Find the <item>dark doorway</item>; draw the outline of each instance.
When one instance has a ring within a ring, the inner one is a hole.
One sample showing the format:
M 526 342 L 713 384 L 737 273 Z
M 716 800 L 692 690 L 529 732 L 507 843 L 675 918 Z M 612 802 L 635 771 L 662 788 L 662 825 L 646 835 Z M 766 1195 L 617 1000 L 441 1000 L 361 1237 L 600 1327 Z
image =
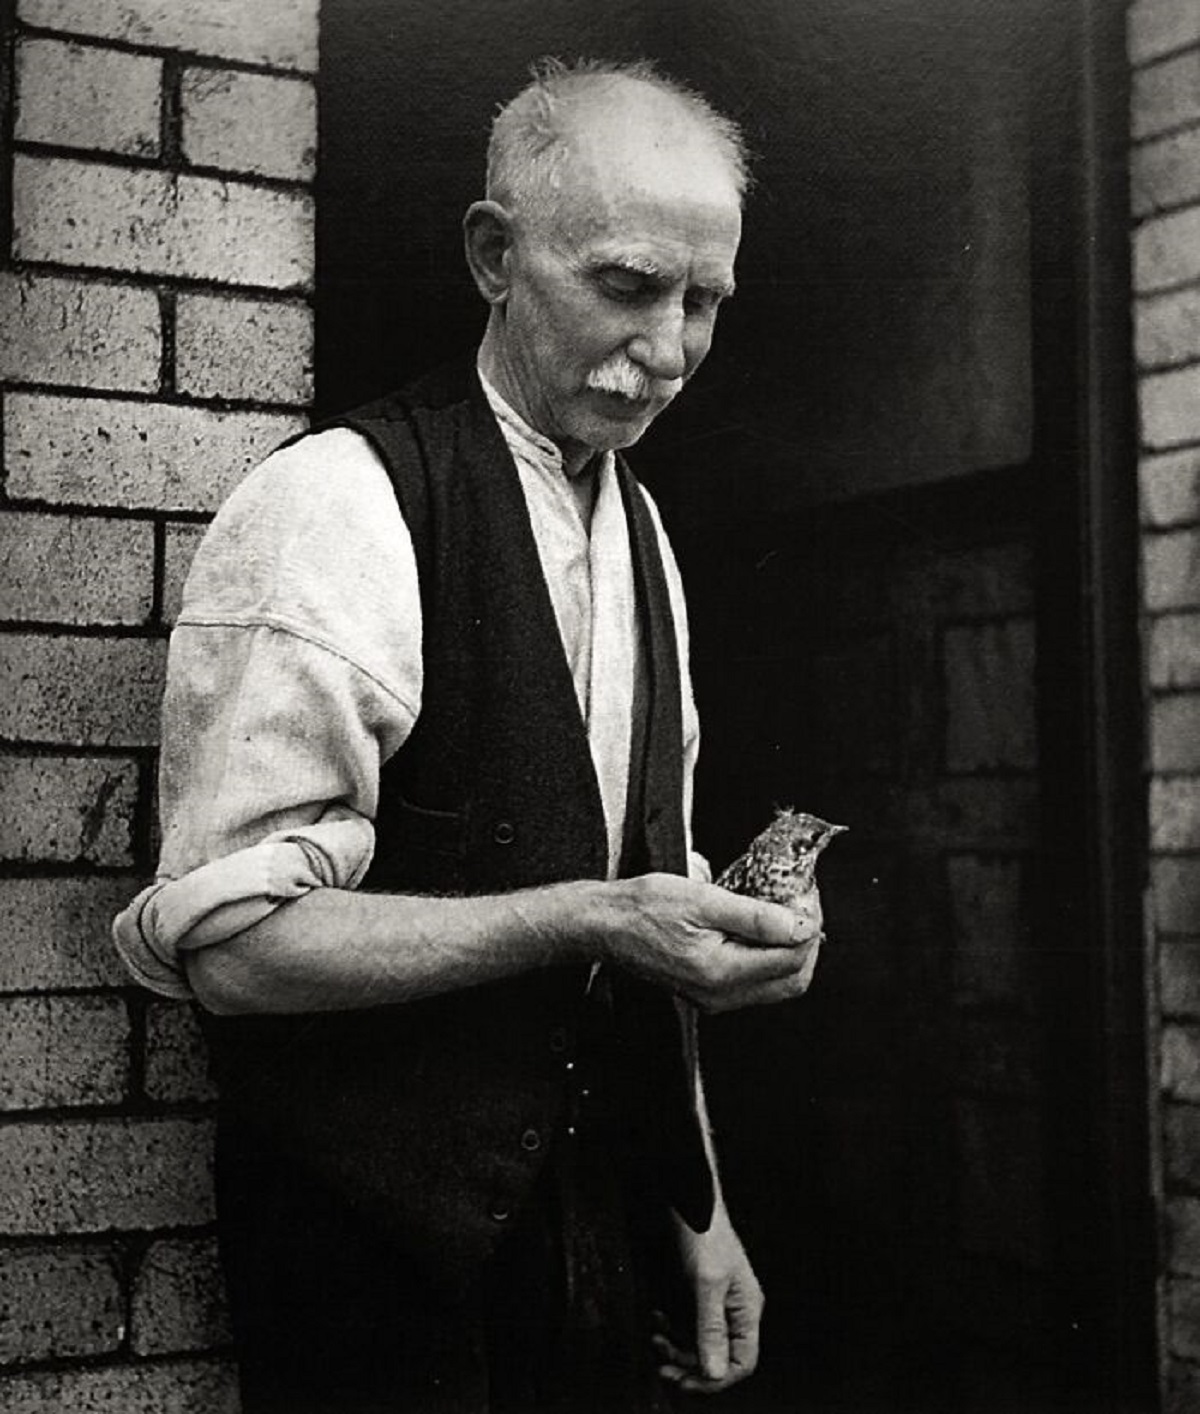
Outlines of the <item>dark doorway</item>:
M 632 458 L 663 507 L 690 589 L 694 667 L 706 737 L 697 800 L 697 838 L 719 866 L 784 802 L 851 825 L 823 864 L 830 942 L 814 992 L 796 1006 L 727 1018 L 706 1027 L 709 1082 L 731 1198 L 770 1295 L 764 1370 L 731 1404 L 758 1411 L 1104 1411 L 1152 1407 L 1153 1267 L 1137 896 L 1138 741 L 1129 413 L 1124 361 L 1123 56 L 1120 6 L 972 0 L 661 1 L 596 7 L 577 0 L 507 0 L 457 7 L 407 0 L 324 0 L 317 357 L 321 410 L 345 408 L 476 344 L 484 318 L 460 257 L 460 212 L 480 191 L 489 115 L 539 53 L 654 56 L 744 122 L 759 159 L 734 300 L 696 384 Z

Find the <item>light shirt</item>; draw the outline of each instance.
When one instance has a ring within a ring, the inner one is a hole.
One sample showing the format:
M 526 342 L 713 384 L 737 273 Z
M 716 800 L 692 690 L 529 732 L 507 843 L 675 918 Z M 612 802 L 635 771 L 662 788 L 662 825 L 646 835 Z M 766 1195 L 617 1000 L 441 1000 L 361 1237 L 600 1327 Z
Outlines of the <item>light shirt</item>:
M 381 766 L 404 743 L 420 711 L 423 684 L 421 616 L 415 556 L 388 474 L 368 442 L 350 429 L 331 429 L 275 452 L 243 481 L 216 516 L 194 559 L 169 651 L 159 788 L 162 846 L 156 879 L 114 921 L 115 944 L 134 980 L 166 996 L 190 997 L 181 954 L 234 937 L 286 902 L 319 887 L 356 888 L 371 862 Z M 613 454 L 595 459 L 596 496 L 589 534 L 555 446 L 534 431 L 484 382 L 484 389 L 516 466 L 595 767 L 607 828 L 609 877 L 615 877 L 623 839 L 634 685 L 639 646 L 630 545 Z M 692 776 L 698 747 L 698 727 L 689 674 L 685 607 L 678 569 L 649 495 L 679 641 L 684 733 L 684 812 L 693 874 L 708 878 L 707 864 L 690 850 Z

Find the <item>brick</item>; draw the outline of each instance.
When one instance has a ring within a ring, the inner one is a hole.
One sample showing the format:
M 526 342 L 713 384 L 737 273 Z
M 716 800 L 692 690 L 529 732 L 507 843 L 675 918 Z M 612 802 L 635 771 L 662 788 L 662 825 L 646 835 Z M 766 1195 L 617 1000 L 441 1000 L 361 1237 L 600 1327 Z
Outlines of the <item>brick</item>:
M 1127 35 L 1129 56 L 1133 64 L 1140 64 L 1159 56 L 1200 42 L 1200 14 L 1192 0 L 1140 0 L 1129 7 L 1127 18 Z
M 956 1127 L 963 1174 L 959 1215 L 961 1244 L 965 1252 L 1013 1261 L 1027 1267 L 1037 1267 L 1043 1258 L 1044 1236 L 1039 1196 L 1042 1191 L 1041 1132 L 1037 1111 L 1033 1107 L 993 1106 L 981 1101 L 959 1101 L 956 1105 Z
M 204 1224 L 214 1219 L 211 1180 L 211 1129 L 206 1121 L 188 1119 L 79 1121 L 25 1122 L 0 1127 L 0 1232 L 11 1235 L 82 1233 L 117 1229 L 133 1231 Z
M 1143 442 L 1150 448 L 1164 448 L 1200 439 L 1200 363 L 1189 367 L 1144 376 L 1137 382 Z M 1196 232 L 1200 239 L 1200 226 Z
M 1200 687 L 1200 614 L 1171 614 L 1152 620 L 1149 626 L 1149 673 L 1151 685 L 1158 688 Z
M 1150 793 L 1151 846 L 1154 850 L 1171 851 L 1200 850 L 1200 778 L 1177 777 L 1151 780 Z
M 1176 695 L 1155 700 L 1151 707 L 1151 756 L 1153 769 L 1160 772 L 1173 772 L 1200 771 L 1200 693 Z
M 252 412 L 229 412 L 179 405 L 11 393 L 7 398 L 5 450 L 9 497 L 58 503 L 148 508 L 160 510 L 215 510 L 244 474 L 282 441 L 307 426 L 298 416 Z
M 147 1011 L 145 1090 L 151 1100 L 168 1103 L 205 1102 L 215 1098 L 216 1091 L 209 1077 L 207 1049 L 193 1010 L 189 1005 L 172 1002 L 152 1002 Z
M 1149 219 L 1134 232 L 1134 289 L 1141 295 L 1184 284 L 1200 277 L 1200 206 Z
M 12 381 L 60 384 L 90 388 L 150 392 L 159 386 L 161 359 L 161 325 L 158 298 L 152 291 L 59 277 L 0 273 L 0 378 Z
M 1200 1274 L 1200 1199 L 1184 1197 L 1179 1197 L 1167 1200 L 1165 1207 L 1165 1252 L 1167 1269 L 1172 1272 L 1186 1274 Z
M 1167 1281 L 1167 1308 L 1168 1342 L 1172 1354 L 1192 1359 L 1200 1359 L 1200 1282 L 1184 1278 L 1174 1278 Z
M 282 289 L 311 287 L 313 275 L 313 203 L 308 193 L 262 189 L 246 183 L 156 170 L 133 169 L 18 153 L 14 160 L 14 254 L 23 259 Z
M 153 528 L 149 522 L 7 510 L 0 511 L 0 618 L 72 625 L 133 625 L 146 621 L 152 609 L 154 547 Z
M 49 756 L 26 757 L 0 757 L 0 795 L 6 806 L 0 817 L 0 859 L 15 862 L 38 861 L 120 866 L 132 864 L 132 836 L 137 787 L 136 763 L 111 759 L 84 759 Z
M 1193 1102 L 1200 1100 L 1200 1027 L 1171 1024 L 1164 1028 L 1161 1039 L 1160 1080 L 1162 1090 L 1172 1099 Z
M 1200 116 L 1200 48 L 1132 74 L 1132 134 L 1135 140 L 1145 139 L 1192 122 Z
M 1160 367 L 1200 360 L 1200 286 L 1192 286 L 1165 294 L 1139 300 L 1135 306 L 1135 333 L 1137 361 L 1143 367 Z
M 1181 205 L 1200 198 L 1200 127 L 1172 135 L 1133 149 L 1130 158 L 1130 179 L 1132 208 L 1135 217 L 1144 217 L 1162 208 Z
M 1025 619 L 1001 623 L 946 628 L 943 637 L 947 714 L 946 765 L 952 772 L 972 772 L 1007 767 L 1031 770 L 1036 766 L 1036 746 L 1033 624 Z
M 40 996 L 0 999 L 0 1033 L 5 1061 L 0 1071 L 0 1108 L 14 1110 L 122 1103 L 129 1089 L 130 1023 L 124 1000 L 116 996 Z
M 78 638 L 23 633 L 0 636 L 0 736 L 13 740 L 62 745 L 138 746 L 155 744 L 158 736 L 158 718 L 165 670 L 166 644 L 157 640 Z
M 1162 1013 L 1167 1017 L 1186 1016 L 1200 1016 L 1200 943 L 1167 939 L 1159 943 L 1158 954 L 1159 990 Z
M 1145 601 L 1150 610 L 1163 610 L 1200 605 L 1200 530 L 1174 530 L 1145 536 L 1142 543 Z
M 166 533 L 162 603 L 162 616 L 165 623 L 172 624 L 176 621 L 181 607 L 184 584 L 194 555 L 206 529 L 204 525 L 179 523 L 167 526 Z
M 1151 879 L 1154 898 L 1154 916 L 1158 928 L 1167 933 L 1200 935 L 1200 859 L 1169 858 L 1152 861 Z
M 156 58 L 41 38 L 25 38 L 17 45 L 17 92 L 15 136 L 19 140 L 106 151 L 122 155 L 153 156 L 159 153 L 161 119 L 162 61 Z
M 0 1364 L 107 1354 L 118 1349 L 124 1334 L 124 1303 L 118 1253 L 103 1248 L 0 1248 Z
M 229 0 L 124 0 L 119 4 L 96 5 L 95 0 L 19 0 L 19 18 L 31 25 L 112 39 L 144 46 L 182 50 L 254 63 L 311 71 L 316 69 L 318 0 L 275 0 L 263 5 L 231 4 Z
M 224 1290 L 215 1241 L 208 1239 L 159 1241 L 153 1244 L 145 1255 L 133 1285 L 131 1319 L 131 1345 L 138 1355 L 197 1351 L 228 1343 L 230 1336 Z
M 1200 1407 L 1200 1366 L 1169 1359 L 1164 1362 L 1166 1366 L 1166 1386 L 1162 1414 L 1194 1414 Z
M 1143 457 L 1139 464 L 1139 482 L 1141 517 L 1143 524 L 1156 528 L 1167 528 L 1178 525 L 1200 523 L 1200 446 L 1173 453 Z
M 184 155 L 191 164 L 309 183 L 314 178 L 317 134 L 316 90 L 310 80 L 260 75 L 197 67 L 185 70 L 182 81 L 182 142 Z
M 37 1373 L 11 1377 L 2 1384 L 5 1414 L 239 1414 L 236 1371 L 230 1362 L 186 1362 L 175 1362 Z
M 1022 910 L 1022 868 L 1019 860 L 963 855 L 949 858 L 946 865 L 954 933 L 954 987 L 956 1000 L 999 1002 L 1020 1000 L 1028 980 L 1028 953 L 1029 929 Z
M 1188 1105 L 1165 1105 L 1163 1116 L 1165 1174 L 1168 1186 L 1178 1186 L 1195 1191 L 1200 1190 L 1200 1108 Z
M 176 384 L 179 391 L 190 396 L 236 399 L 308 405 L 313 397 L 313 315 L 308 306 L 212 296 L 180 296 L 177 309 L 176 340 Z
M 136 882 L 126 878 L 17 878 L 0 878 L 0 991 L 24 991 L 121 985 L 129 981 L 110 941 L 111 919 L 136 891 Z

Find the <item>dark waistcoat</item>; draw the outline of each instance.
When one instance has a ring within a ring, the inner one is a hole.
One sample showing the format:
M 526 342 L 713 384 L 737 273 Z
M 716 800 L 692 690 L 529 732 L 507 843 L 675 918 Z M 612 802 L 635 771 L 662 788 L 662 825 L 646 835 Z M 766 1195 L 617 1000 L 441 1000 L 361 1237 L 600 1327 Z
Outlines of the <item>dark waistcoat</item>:
M 363 887 L 392 892 L 480 894 L 606 875 L 607 845 L 602 806 L 589 747 L 515 467 L 472 369 L 439 374 L 339 421 L 369 439 L 387 468 L 414 541 L 422 599 L 424 687 L 421 712 L 410 738 L 382 772 L 374 860 Z M 543 1160 L 559 1119 L 584 1001 L 587 968 L 573 963 L 433 998 L 345 1013 L 205 1019 L 220 1090 L 219 1154 L 242 1211 L 254 1203 L 253 1163 L 239 1182 L 239 1151 L 277 1154 L 380 1230 L 432 1274 L 458 1284 L 476 1271 L 525 1197 Z M 623 872 L 686 872 L 679 670 L 667 587 L 652 521 L 631 473 L 619 464 L 647 667 L 647 690 L 637 719 Z M 672 1002 L 666 994 L 614 975 L 614 1011 L 627 1083 L 630 1133 L 661 1196 L 700 1229 L 710 1220 L 712 1193 Z

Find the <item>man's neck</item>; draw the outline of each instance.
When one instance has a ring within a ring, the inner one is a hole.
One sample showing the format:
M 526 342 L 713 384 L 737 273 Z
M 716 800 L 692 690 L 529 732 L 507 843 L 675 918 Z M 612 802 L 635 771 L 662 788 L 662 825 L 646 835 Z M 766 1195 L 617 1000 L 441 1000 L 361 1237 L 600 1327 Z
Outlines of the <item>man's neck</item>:
M 563 441 L 538 426 L 519 388 L 510 376 L 506 362 L 502 356 L 495 325 L 496 316 L 493 312 L 479 350 L 477 364 L 480 372 L 491 387 L 526 426 L 557 447 L 565 473 L 573 485 L 596 455 L 593 449 L 573 441 Z
M 560 446 L 536 430 L 492 380 L 481 356 L 477 365 L 487 398 L 500 424 L 503 435 L 520 460 L 512 439 L 514 435 L 537 462 L 551 462 L 561 474 L 575 504 L 581 521 L 589 534 L 597 495 L 603 454 L 586 451 L 581 464 L 574 470 L 569 468 Z

